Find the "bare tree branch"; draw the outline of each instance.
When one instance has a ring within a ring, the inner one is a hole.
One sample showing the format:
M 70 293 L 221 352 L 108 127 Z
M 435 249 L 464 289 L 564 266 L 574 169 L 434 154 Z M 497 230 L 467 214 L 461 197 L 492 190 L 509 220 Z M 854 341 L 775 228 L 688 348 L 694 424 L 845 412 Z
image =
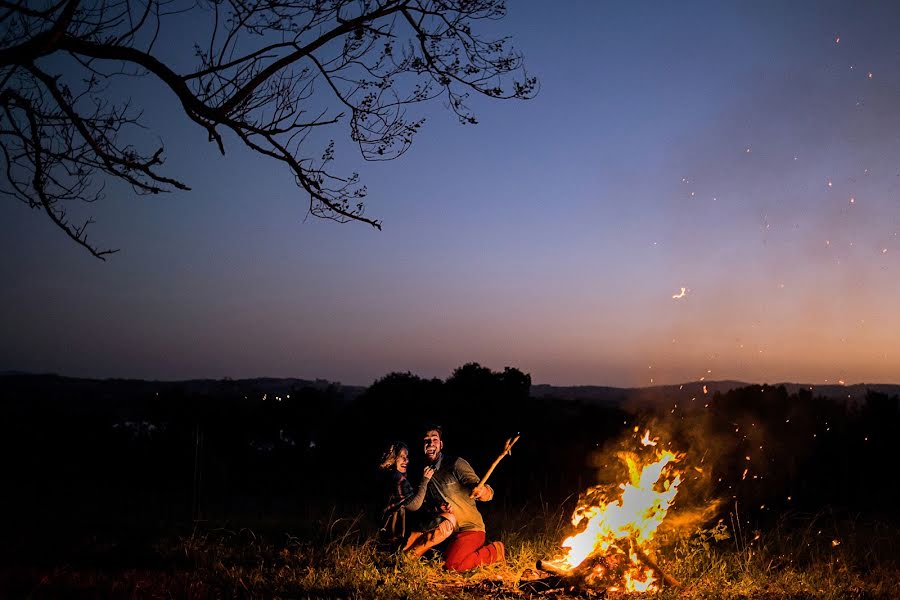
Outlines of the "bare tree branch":
M 407 107 L 443 96 L 463 124 L 477 122 L 467 103 L 470 93 L 496 98 L 530 98 L 537 92 L 537 80 L 525 74 L 521 55 L 512 49 L 508 38 L 484 39 L 476 31 L 479 22 L 505 16 L 503 0 L 100 0 L 88 3 L 77 0 L 0 1 L 0 148 L 3 156 L 0 193 L 40 209 L 71 238 L 100 259 L 114 251 L 97 249 L 87 238 L 90 216 L 80 225 L 71 224 L 66 208 L 103 198 L 104 182 L 110 178 L 127 183 L 138 195 L 190 189 L 185 183 L 163 173 L 164 149 L 161 143 L 148 152 L 134 146 L 144 127 L 142 116 L 128 98 L 112 99 L 108 83 L 121 76 L 149 76 L 178 100 L 186 118 L 203 128 L 221 153 L 225 153 L 226 135 L 233 135 L 250 149 L 284 164 L 308 198 L 311 215 L 342 222 L 360 221 L 381 229 L 381 221 L 365 216 L 366 189 L 355 174 L 345 177 L 334 172 L 335 144 L 312 134 L 346 122 L 350 136 L 366 160 L 391 160 L 406 152 L 425 121 L 407 116 Z M 177 17 L 208 24 L 208 37 L 193 44 L 194 54 L 178 62 L 164 61 L 154 47 Z M 315 144 L 326 144 L 324 151 L 313 149 Z

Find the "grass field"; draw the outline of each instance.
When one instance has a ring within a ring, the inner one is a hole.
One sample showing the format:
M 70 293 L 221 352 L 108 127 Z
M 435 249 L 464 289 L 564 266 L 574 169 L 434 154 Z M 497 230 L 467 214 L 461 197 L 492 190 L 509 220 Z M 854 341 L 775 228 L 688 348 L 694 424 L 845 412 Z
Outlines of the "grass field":
M 603 590 L 542 585 L 546 574 L 536 571 L 536 561 L 553 555 L 568 525 L 562 511 L 547 511 L 531 519 L 516 518 L 492 529 L 507 545 L 507 563 L 483 567 L 462 575 L 445 572 L 437 556 L 416 560 L 378 549 L 361 518 L 334 518 L 303 540 L 287 534 L 261 535 L 250 530 L 198 529 L 191 534 L 160 540 L 130 555 L 120 546 L 98 549 L 87 561 L 71 560 L 52 565 L 4 568 L 0 580 L 4 596 L 40 598 L 74 597 L 167 598 L 532 598 L 623 597 Z M 900 548 L 897 527 L 828 514 L 786 516 L 767 531 L 755 531 L 744 526 L 736 511 L 716 524 L 686 536 L 662 536 L 655 558 L 663 569 L 681 582 L 682 588 L 665 587 L 644 597 L 764 599 L 827 598 L 889 599 L 900 597 L 897 559 Z

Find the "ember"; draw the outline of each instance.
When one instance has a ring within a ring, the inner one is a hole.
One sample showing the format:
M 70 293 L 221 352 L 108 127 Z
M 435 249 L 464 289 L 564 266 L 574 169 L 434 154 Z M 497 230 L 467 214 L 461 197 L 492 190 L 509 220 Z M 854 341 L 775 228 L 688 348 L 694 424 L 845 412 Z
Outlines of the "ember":
M 650 557 L 655 534 L 673 502 L 682 477 L 676 465 L 683 456 L 660 448 L 647 432 L 641 440 L 643 448 L 639 452 L 621 452 L 616 455 L 628 469 L 628 481 L 617 486 L 601 485 L 589 489 L 574 512 L 571 523 L 579 531 L 562 542 L 564 555 L 556 561 L 543 561 L 541 568 L 559 574 L 580 579 L 590 586 L 604 586 L 608 591 L 641 592 L 658 590 L 658 577 L 670 585 L 678 585 L 677 581 L 667 576 Z

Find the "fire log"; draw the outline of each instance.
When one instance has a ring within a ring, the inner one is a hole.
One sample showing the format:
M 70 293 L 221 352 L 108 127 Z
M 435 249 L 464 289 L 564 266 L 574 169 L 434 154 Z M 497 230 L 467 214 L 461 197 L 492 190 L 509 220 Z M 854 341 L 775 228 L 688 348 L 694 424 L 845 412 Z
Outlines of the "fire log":
M 543 559 L 537 561 L 536 565 L 537 569 L 551 574 L 560 577 L 564 584 L 577 585 L 586 581 L 588 577 L 601 562 L 607 570 L 614 570 L 617 565 L 609 563 L 609 557 L 598 551 L 591 554 L 582 561 L 579 565 L 572 569 L 568 569 L 551 560 Z M 641 562 L 655 572 L 666 585 L 675 588 L 682 588 L 681 583 L 676 579 L 667 573 L 632 540 L 629 545 Z M 627 548 L 622 549 L 627 558 Z
M 680 582 L 673 577 L 662 570 L 660 566 L 645 553 L 636 543 L 632 542 L 631 544 L 631 548 L 635 553 L 640 561 L 655 572 L 667 585 L 676 588 L 681 588 L 682 586 Z
M 519 588 L 534 593 L 543 593 L 551 590 L 564 589 L 568 593 L 580 596 L 602 593 L 603 589 L 588 584 L 586 578 L 598 560 L 603 558 L 596 554 L 585 559 L 578 567 L 570 570 L 550 559 L 541 559 L 537 561 L 536 566 L 538 570 L 549 574 L 549 576 L 535 580 L 522 582 Z
M 555 561 L 544 559 L 537 561 L 536 567 L 540 570 L 559 576 L 572 584 L 586 582 L 597 566 L 602 564 L 606 572 L 615 568 L 615 564 L 610 565 L 610 557 L 599 551 L 596 551 L 588 556 L 578 565 L 572 569 L 568 569 Z
M 539 559 L 536 564 L 537 569 L 548 573 L 562 577 L 570 577 L 571 571 L 563 568 L 551 560 L 543 559 Z

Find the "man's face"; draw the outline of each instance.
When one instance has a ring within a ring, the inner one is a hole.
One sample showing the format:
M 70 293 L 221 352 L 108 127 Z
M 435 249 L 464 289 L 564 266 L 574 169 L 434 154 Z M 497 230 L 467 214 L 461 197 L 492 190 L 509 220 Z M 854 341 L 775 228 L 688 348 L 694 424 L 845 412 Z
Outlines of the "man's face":
M 425 457 L 427 461 L 431 463 L 437 460 L 442 450 L 443 444 L 440 438 L 440 434 L 435 430 L 430 430 L 425 433 L 423 440 Z

